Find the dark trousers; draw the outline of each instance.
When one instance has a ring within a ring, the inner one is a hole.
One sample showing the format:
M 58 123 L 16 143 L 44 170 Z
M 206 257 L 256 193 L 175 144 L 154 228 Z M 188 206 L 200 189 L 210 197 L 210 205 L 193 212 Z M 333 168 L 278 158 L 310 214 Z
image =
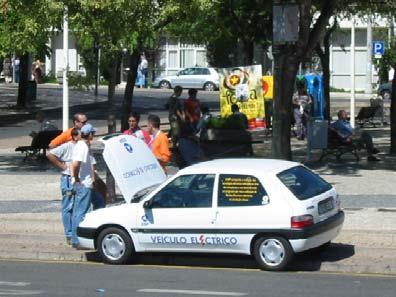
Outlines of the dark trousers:
M 355 139 L 353 142 L 360 148 L 365 148 L 367 152 L 368 155 L 372 155 L 374 147 L 372 138 L 370 134 L 366 132 L 362 132 L 360 136 L 360 138 Z

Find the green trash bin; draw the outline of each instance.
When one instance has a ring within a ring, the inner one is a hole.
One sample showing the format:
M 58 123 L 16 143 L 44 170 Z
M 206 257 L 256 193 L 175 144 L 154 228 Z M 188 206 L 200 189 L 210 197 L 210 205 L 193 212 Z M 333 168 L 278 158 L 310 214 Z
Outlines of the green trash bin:
M 37 85 L 35 81 L 33 80 L 31 81 L 29 81 L 28 84 L 26 97 L 28 102 L 30 102 L 36 100 L 37 96 Z

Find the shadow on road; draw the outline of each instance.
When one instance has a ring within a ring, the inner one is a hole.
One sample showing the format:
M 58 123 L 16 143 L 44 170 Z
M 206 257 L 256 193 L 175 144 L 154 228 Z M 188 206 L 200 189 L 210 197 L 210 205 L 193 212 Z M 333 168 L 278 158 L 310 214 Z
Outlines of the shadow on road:
M 132 261 L 132 264 L 145 265 L 178 266 L 202 267 L 217 268 L 259 269 L 254 260 L 251 256 L 228 254 L 215 254 L 179 253 L 143 253 L 136 255 Z M 297 254 L 288 271 L 319 271 L 324 262 L 336 262 L 353 256 L 355 252 L 353 245 L 335 244 L 331 244 L 331 246 L 322 251 L 314 250 L 303 253 Z M 101 262 L 99 255 L 95 252 L 89 252 L 85 254 L 88 261 L 97 262 Z

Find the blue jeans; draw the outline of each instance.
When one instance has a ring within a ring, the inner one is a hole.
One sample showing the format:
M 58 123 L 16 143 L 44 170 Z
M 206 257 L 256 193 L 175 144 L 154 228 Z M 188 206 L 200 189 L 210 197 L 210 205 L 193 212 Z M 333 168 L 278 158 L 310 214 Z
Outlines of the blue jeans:
M 62 175 L 60 181 L 61 190 L 62 198 L 62 210 L 61 208 L 62 214 L 62 219 L 64 230 L 64 231 L 66 238 L 70 238 L 71 240 L 72 234 L 72 216 L 74 196 L 72 192 L 73 191 L 73 187 L 71 183 L 71 177 L 67 175 Z
M 179 151 L 183 159 L 187 166 L 198 163 L 204 160 L 204 154 L 202 150 L 197 142 L 191 139 L 185 138 L 180 138 L 179 143 Z
M 72 220 L 72 245 L 78 245 L 79 243 L 77 235 L 77 228 L 80 223 L 84 218 L 86 213 L 89 211 L 91 203 L 92 189 L 86 187 L 80 183 L 76 183 L 74 186 L 75 195 L 74 200 Z

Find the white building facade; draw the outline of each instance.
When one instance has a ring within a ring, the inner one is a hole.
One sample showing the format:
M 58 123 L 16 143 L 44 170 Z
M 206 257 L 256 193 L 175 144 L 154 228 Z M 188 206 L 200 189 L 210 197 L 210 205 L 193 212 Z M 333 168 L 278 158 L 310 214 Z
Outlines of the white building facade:
M 355 90 L 362 91 L 366 89 L 367 79 L 367 75 L 371 75 L 370 80 L 375 91 L 378 80 L 377 70 L 375 66 L 379 60 L 372 55 L 372 41 L 382 41 L 389 45 L 389 36 L 388 31 L 390 26 L 388 20 L 378 17 L 372 21 L 372 40 L 368 40 L 368 22 L 364 19 L 355 17 Z M 333 88 L 351 90 L 351 73 L 352 67 L 351 40 L 352 20 L 343 20 L 339 22 L 340 28 L 333 33 L 330 50 L 330 71 L 331 75 L 330 84 Z M 371 65 L 368 62 L 368 55 L 372 56 Z
M 207 52 L 205 47 L 201 45 L 195 45 L 181 41 L 181 39 L 177 38 L 160 38 L 158 48 L 155 54 L 155 68 L 156 76 L 163 75 L 171 75 L 175 74 L 180 70 L 189 67 L 204 67 L 208 66 L 207 59 Z

